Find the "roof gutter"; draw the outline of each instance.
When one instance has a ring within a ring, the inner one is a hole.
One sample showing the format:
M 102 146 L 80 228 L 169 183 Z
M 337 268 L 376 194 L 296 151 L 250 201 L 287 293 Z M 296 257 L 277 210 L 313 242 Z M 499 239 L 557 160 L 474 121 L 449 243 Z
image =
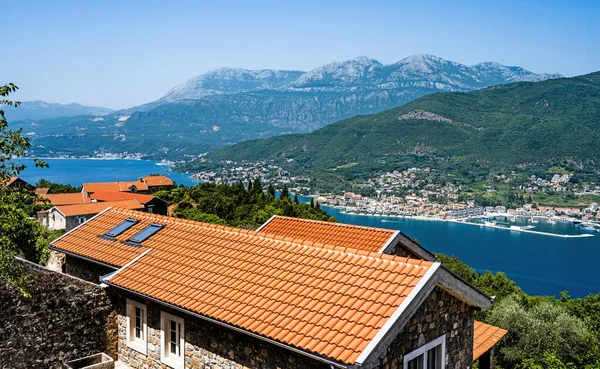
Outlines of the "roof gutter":
M 110 278 L 118 273 L 118 271 L 108 275 L 99 277 L 101 282 L 118 289 L 126 291 L 141 298 L 152 301 L 158 304 L 166 306 L 172 309 L 195 317 L 209 322 L 244 334 L 258 339 L 304 356 L 326 363 L 333 367 L 344 369 L 350 368 L 348 366 L 321 356 L 317 355 L 286 345 L 282 343 L 251 332 L 208 317 L 182 308 L 177 306 L 139 293 L 123 287 L 114 284 L 110 282 Z

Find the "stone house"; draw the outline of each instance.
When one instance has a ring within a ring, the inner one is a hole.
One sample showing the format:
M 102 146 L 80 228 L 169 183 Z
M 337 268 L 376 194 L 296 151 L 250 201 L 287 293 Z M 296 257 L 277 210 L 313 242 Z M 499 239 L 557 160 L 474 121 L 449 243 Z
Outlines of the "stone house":
M 7 183 L 6 184 L 7 187 L 17 189 L 23 189 L 34 190 L 34 187 L 25 181 L 18 177 L 10 177 Z
M 38 211 L 38 222 L 49 229 L 54 230 L 66 230 L 67 232 L 79 226 L 101 212 L 106 210 L 111 207 L 116 206 L 134 210 L 144 211 L 144 206 L 135 200 L 123 200 L 125 201 L 103 202 L 97 202 L 81 204 L 67 205 L 58 205 L 48 210 Z
M 144 207 L 144 211 L 163 215 L 167 215 L 168 202 L 155 196 L 151 195 L 126 192 L 118 192 L 98 191 L 91 194 L 90 197 L 91 201 L 100 202 L 110 202 L 130 200 L 134 200 L 140 203 Z
M 156 175 L 152 176 L 144 176 L 140 178 L 140 181 L 144 183 L 147 186 L 149 193 L 154 193 L 158 191 L 164 190 L 168 190 L 172 189 L 174 184 L 172 180 L 166 176 L 160 175 Z
M 160 175 L 154 176 L 145 176 L 141 177 L 136 181 L 127 181 L 88 183 L 83 184 L 82 192 L 86 193 L 89 195 L 99 191 L 110 192 L 125 192 L 145 194 L 150 194 L 162 190 L 168 190 L 173 188 L 173 181 L 168 177 Z
M 295 236 L 266 233 L 267 225 L 255 232 L 116 208 L 111 208 L 49 244 L 53 252 L 65 255 L 65 273 L 92 281 L 101 281 L 112 292 L 118 325 L 117 356 L 124 365 L 134 368 L 412 368 L 470 368 L 476 352 L 488 352 L 495 342 L 490 336 L 476 336 L 474 312 L 491 306 L 491 299 L 457 277 L 438 262 L 303 239 Z M 392 240 L 398 240 L 396 232 L 371 228 L 356 232 L 333 224 L 313 223 L 314 230 L 330 224 L 329 234 L 321 234 L 336 243 L 337 231 L 349 232 L 348 243 L 357 246 L 371 244 L 365 240 L 356 244 L 356 236 L 378 235 L 380 250 Z
M 337 246 L 350 247 L 360 250 L 396 255 L 431 261 L 435 261 L 435 256 L 430 252 L 401 232 L 395 230 L 321 221 L 312 220 L 281 216 L 272 217 L 256 230 L 261 232 Z

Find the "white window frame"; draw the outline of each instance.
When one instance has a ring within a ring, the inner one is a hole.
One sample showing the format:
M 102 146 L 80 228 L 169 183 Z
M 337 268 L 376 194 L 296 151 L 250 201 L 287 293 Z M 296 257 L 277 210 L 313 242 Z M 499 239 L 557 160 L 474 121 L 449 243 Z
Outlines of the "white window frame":
M 423 355 L 423 368 L 428 369 L 427 367 L 428 363 L 427 359 L 428 351 L 432 349 L 437 346 L 441 345 L 442 352 L 441 359 L 441 368 L 445 368 L 446 348 L 446 336 L 445 334 L 427 343 L 413 351 L 405 355 L 404 356 L 403 369 L 408 369 L 408 364 L 412 359 L 416 358 L 421 355 Z
M 87 220 L 87 218 L 82 216 L 80 217 L 78 217 L 78 224 L 82 224 L 86 222 Z
M 161 362 L 174 369 L 183 369 L 185 361 L 185 323 L 183 318 L 161 311 L 161 347 L 160 351 Z M 174 321 L 179 324 L 181 328 L 179 334 L 179 349 L 180 355 L 174 355 L 170 353 L 167 341 L 169 339 L 170 331 L 170 321 Z
M 133 300 L 127 299 L 127 303 L 126 307 L 127 317 L 126 338 L 127 346 L 147 356 L 147 309 L 146 305 Z M 135 328 L 135 308 L 137 307 L 141 310 L 142 336 L 141 338 L 137 338 L 133 332 Z

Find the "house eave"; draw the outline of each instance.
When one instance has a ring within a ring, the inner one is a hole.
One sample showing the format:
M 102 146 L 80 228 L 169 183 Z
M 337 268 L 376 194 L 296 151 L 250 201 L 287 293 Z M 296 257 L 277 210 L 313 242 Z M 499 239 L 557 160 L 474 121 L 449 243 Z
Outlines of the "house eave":
M 327 364 L 333 367 L 344 369 L 350 369 L 354 367 L 329 359 L 325 357 L 308 352 L 282 343 L 240 328 L 228 324 L 177 306 L 166 302 L 137 292 L 114 284 L 110 282 L 110 278 L 118 273 L 119 271 L 100 277 L 100 281 L 105 284 L 114 288 L 121 290 L 139 297 L 167 307 L 180 312 L 209 322 L 255 338 L 307 357 Z

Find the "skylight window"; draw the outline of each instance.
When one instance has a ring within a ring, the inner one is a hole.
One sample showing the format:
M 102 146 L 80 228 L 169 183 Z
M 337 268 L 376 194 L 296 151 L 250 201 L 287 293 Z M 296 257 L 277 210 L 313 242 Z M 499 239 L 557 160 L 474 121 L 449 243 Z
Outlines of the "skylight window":
M 132 219 L 127 219 L 112 229 L 105 233 L 106 236 L 115 237 L 121 234 L 133 226 L 138 223 L 138 220 Z
M 164 227 L 164 225 L 158 224 L 151 224 L 131 238 L 130 241 L 136 243 L 140 243 L 144 241 L 156 233 Z

